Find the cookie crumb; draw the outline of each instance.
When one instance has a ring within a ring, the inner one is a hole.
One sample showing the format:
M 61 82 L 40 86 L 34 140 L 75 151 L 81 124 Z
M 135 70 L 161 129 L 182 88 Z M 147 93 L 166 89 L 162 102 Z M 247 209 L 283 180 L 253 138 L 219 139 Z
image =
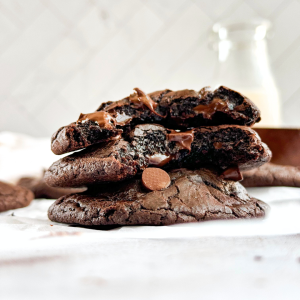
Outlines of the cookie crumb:
M 263 257 L 259 255 L 255 255 L 257 256 L 254 256 L 254 260 L 257 261 L 261 261 Z

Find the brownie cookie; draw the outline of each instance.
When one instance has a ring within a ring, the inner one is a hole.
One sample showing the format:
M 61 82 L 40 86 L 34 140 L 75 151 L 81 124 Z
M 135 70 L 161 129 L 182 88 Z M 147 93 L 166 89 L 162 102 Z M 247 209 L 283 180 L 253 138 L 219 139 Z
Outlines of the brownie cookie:
M 213 91 L 208 88 L 203 88 L 198 92 L 191 90 L 174 91 L 168 90 L 154 92 L 147 95 L 137 88 L 135 93 L 121 100 L 114 102 L 110 101 L 102 104 L 95 113 L 87 114 L 81 114 L 77 121 L 61 128 L 53 134 L 51 141 L 51 149 L 56 154 L 61 154 L 77 150 L 107 140 L 115 138 L 123 132 L 126 135 L 136 124 L 154 123 L 161 124 L 169 128 L 180 129 L 185 129 L 193 127 L 227 124 L 236 124 L 249 126 L 260 120 L 260 113 L 257 107 L 246 97 L 228 88 L 222 86 Z
M 6 211 L 8 210 L 20 208 L 28 206 L 34 198 L 34 197 L 33 193 L 29 190 L 23 187 L 19 186 L 15 186 L 11 184 L 0 182 L 0 212 Z
M 104 182 L 115 182 L 132 177 L 149 166 L 156 166 L 168 169 L 182 167 L 194 168 L 206 166 L 215 166 L 221 171 L 234 167 L 244 170 L 257 167 L 270 160 L 271 154 L 268 148 L 260 139 L 254 130 L 247 127 L 235 125 L 224 125 L 200 128 L 183 132 L 166 129 L 162 125 L 148 124 L 138 125 L 129 135 L 127 140 L 122 139 L 92 146 L 79 152 L 74 153 L 55 162 L 48 170 L 45 175 L 45 181 L 48 185 L 58 187 L 69 187 L 84 186 Z
M 146 158 L 143 156 L 137 158 L 136 152 L 133 150 L 129 142 L 122 140 L 117 140 L 92 146 L 79 152 L 74 153 L 57 161 L 51 165 L 49 169 L 46 171 L 44 179 L 47 184 L 54 187 L 72 187 L 83 186 L 101 182 L 114 182 L 135 176 L 139 170 L 147 167 Z
M 272 163 L 268 163 L 258 168 L 243 172 L 244 179 L 242 182 L 243 185 L 247 187 L 252 187 L 273 186 L 283 186 L 300 187 L 300 167 L 277 165 Z
M 21 186 L 26 188 L 32 191 L 34 194 L 35 199 L 42 199 L 40 198 L 49 199 L 56 199 L 68 194 L 75 193 L 80 193 L 86 191 L 87 188 L 83 187 L 79 188 L 63 188 L 51 187 L 49 186 L 45 183 L 43 178 L 31 177 L 24 177 L 19 179 L 17 183 L 18 186 Z
M 87 114 L 85 115 L 81 114 L 78 121 L 70 124 L 70 125 L 62 127 L 56 132 L 52 135 L 51 140 L 51 150 L 56 154 L 61 154 L 84 148 L 97 143 L 101 141 L 110 140 L 117 138 L 123 131 L 117 128 L 116 129 L 116 124 L 114 119 L 106 112 L 98 112 L 96 113 Z
M 268 205 L 261 201 L 250 197 L 242 185 L 236 182 L 223 180 L 213 171 L 205 169 L 193 171 L 185 169 L 180 169 L 169 172 L 171 183 L 167 188 L 159 191 L 149 191 L 145 189 L 140 179 L 134 179 L 116 184 L 109 184 L 97 187 L 82 194 L 76 194 L 64 196 L 51 205 L 48 211 L 48 218 L 53 221 L 71 224 L 78 224 L 87 226 L 110 225 L 168 225 L 178 223 L 206 221 L 206 220 L 250 218 L 263 217 L 268 209 Z

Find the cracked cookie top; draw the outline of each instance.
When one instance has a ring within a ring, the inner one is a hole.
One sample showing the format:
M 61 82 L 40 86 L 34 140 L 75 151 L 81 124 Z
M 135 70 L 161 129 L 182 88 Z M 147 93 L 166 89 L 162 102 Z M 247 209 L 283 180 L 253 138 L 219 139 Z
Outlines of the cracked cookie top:
M 159 191 L 149 191 L 144 187 L 140 178 L 134 179 L 116 184 L 109 184 L 96 186 L 81 194 L 75 194 L 64 196 L 51 205 L 48 212 L 49 220 L 65 223 L 71 223 L 89 226 L 110 225 L 165 225 L 188 222 L 194 222 L 217 219 L 230 219 L 263 217 L 268 207 L 265 203 L 250 197 L 243 186 L 237 182 L 223 180 L 214 171 L 206 169 L 194 170 L 179 169 L 169 172 L 171 183 L 168 187 Z

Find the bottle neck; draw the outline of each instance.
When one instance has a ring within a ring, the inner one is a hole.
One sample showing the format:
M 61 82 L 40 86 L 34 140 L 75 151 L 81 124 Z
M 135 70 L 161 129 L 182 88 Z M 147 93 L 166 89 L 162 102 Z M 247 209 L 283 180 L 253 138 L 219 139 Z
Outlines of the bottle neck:
M 265 40 L 256 41 L 238 42 L 234 42 L 229 40 L 219 41 L 218 49 L 219 51 L 219 61 L 220 63 L 228 61 L 234 59 L 236 60 L 243 59 L 243 61 L 251 61 L 255 58 L 259 63 L 268 64 L 267 45 Z
M 219 61 L 216 80 L 225 80 L 229 82 L 239 82 L 246 87 L 249 86 L 255 86 L 270 85 L 270 79 L 272 82 L 272 77 L 268 57 L 266 40 L 262 40 L 254 41 L 254 40 L 238 42 L 227 40 L 219 41 L 218 45 L 219 49 L 218 55 Z
M 249 97 L 261 110 L 262 121 L 259 126 L 279 126 L 281 121 L 280 108 L 280 100 L 278 92 L 271 70 L 268 58 L 267 45 L 265 38 L 267 31 L 270 27 L 270 23 L 265 20 L 257 21 L 234 23 L 224 21 L 214 25 L 213 32 L 217 34 L 218 41 L 217 42 L 218 53 L 219 57 L 215 75 L 213 79 L 214 87 L 224 85 L 236 90 Z

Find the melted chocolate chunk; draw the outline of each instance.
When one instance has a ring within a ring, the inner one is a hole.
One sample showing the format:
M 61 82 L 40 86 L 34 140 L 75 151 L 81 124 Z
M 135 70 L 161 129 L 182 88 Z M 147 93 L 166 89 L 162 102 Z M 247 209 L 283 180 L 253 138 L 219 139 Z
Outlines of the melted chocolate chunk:
M 157 115 L 161 117 L 163 117 L 154 110 L 157 108 L 158 104 L 151 99 L 151 97 L 138 88 L 134 88 L 134 89 L 136 92 L 136 94 L 131 94 L 129 98 L 130 101 L 135 104 L 138 109 L 143 107 L 144 106 L 148 107 L 150 110 L 152 112 Z
M 116 124 L 116 120 L 108 113 L 104 111 L 98 111 L 100 112 L 96 112 L 87 114 L 80 114 L 79 118 L 77 122 L 82 123 L 89 121 L 91 121 L 95 122 L 101 127 L 107 129 L 112 129 L 113 127 L 112 125 Z
M 130 104 L 130 100 L 129 102 L 128 98 L 126 98 L 121 100 L 113 102 L 112 102 L 106 106 L 104 107 L 104 111 L 108 111 L 109 112 L 118 107 L 122 107 L 123 106 L 128 105 Z
M 191 145 L 194 139 L 194 131 L 192 130 L 187 131 L 183 132 L 178 132 L 174 130 L 169 130 L 171 131 L 167 136 L 167 140 L 171 142 L 173 142 L 171 141 L 177 142 L 181 145 L 183 149 L 187 149 L 187 150 L 191 151 Z
M 203 118 L 211 119 L 212 117 L 217 111 L 226 113 L 230 110 L 228 102 L 221 99 L 216 98 L 208 104 L 206 105 L 199 105 L 192 109 L 197 113 L 200 114 L 200 113 L 205 117 Z
M 76 150 L 113 138 L 123 130 L 123 137 L 126 137 L 127 133 L 137 125 L 149 123 L 162 124 L 168 128 L 184 130 L 195 127 L 228 124 L 247 125 L 249 127 L 260 120 L 260 113 L 256 106 L 246 97 L 228 88 L 222 86 L 213 91 L 208 88 L 203 88 L 199 92 L 191 90 L 173 91 L 169 90 L 159 91 L 148 94 L 137 88 L 135 93 L 119 101 L 103 103 L 97 110 L 108 113 L 113 119 L 107 120 L 109 116 L 96 128 L 97 123 L 93 122 L 93 124 L 84 127 L 84 121 L 70 124 L 61 128 L 53 135 L 51 147 L 52 151 L 56 154 L 60 154 Z M 87 133 L 88 126 L 93 126 Z

